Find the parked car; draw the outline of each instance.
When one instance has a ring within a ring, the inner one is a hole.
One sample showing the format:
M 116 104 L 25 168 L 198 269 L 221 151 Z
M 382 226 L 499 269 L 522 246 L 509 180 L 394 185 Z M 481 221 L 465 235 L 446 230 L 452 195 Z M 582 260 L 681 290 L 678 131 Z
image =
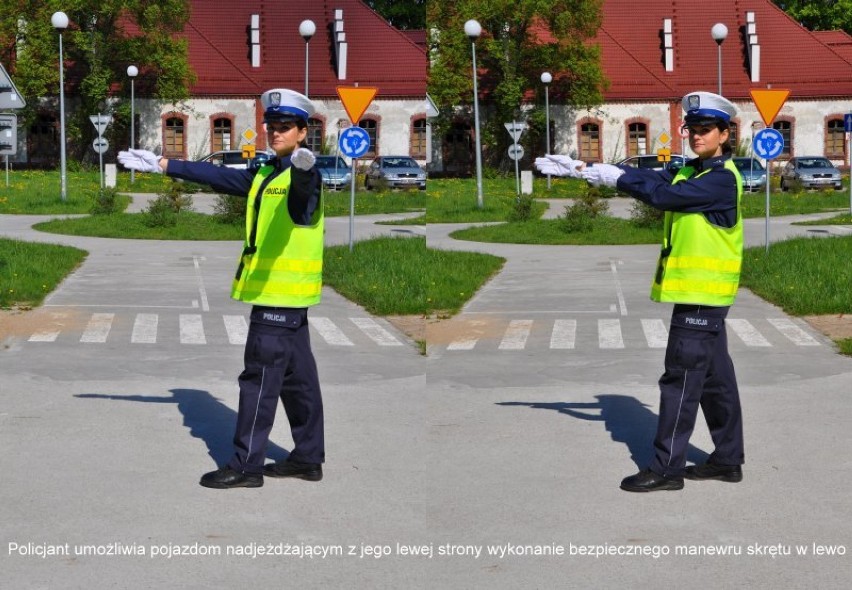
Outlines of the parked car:
M 316 158 L 316 166 L 320 173 L 322 178 L 323 187 L 334 190 L 340 190 L 351 184 L 351 170 L 349 166 L 342 157 L 330 155 L 321 155 Z
M 413 158 L 406 156 L 382 156 L 374 159 L 367 171 L 365 177 L 365 189 L 370 190 L 382 182 L 390 188 L 411 188 L 416 187 L 422 190 L 426 189 L 427 174 Z
M 818 156 L 801 156 L 791 158 L 782 169 L 780 183 L 781 190 L 786 191 L 792 186 L 797 184 L 805 188 L 815 188 L 832 187 L 836 190 L 842 190 L 841 172 L 827 158 Z
M 761 162 L 755 158 L 743 157 L 733 157 L 733 162 L 741 174 L 743 181 L 743 190 L 748 191 L 754 191 L 765 190 L 767 178 L 766 170 Z
M 665 168 L 672 171 L 676 171 L 683 167 L 688 159 L 685 155 L 679 154 L 672 154 L 670 161 L 666 163 L 659 160 L 656 154 L 648 154 L 629 157 L 616 164 L 625 165 L 637 168 L 661 169 Z
M 246 169 L 248 164 L 248 159 L 244 158 L 241 150 L 224 150 L 214 152 L 203 157 L 199 161 L 209 162 L 219 166 L 224 166 L 233 168 Z

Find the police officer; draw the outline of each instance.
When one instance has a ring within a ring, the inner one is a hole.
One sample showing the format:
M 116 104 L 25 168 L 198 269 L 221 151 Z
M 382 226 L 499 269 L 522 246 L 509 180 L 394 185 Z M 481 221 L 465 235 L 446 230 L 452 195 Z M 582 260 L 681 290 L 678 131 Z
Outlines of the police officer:
M 586 167 L 583 162 L 560 156 L 547 156 L 535 162 L 542 172 L 584 178 L 594 185 L 611 186 L 665 212 L 662 247 L 651 289 L 652 300 L 674 303 L 665 359 L 665 371 L 659 381 L 661 393 L 660 414 L 654 444 L 655 455 L 649 467 L 621 481 L 621 489 L 633 492 L 683 489 L 683 477 L 699 480 L 712 479 L 730 482 L 741 482 L 744 458 L 741 407 L 733 364 L 728 353 L 725 319 L 737 293 L 742 259 L 743 227 L 741 211 L 742 179 L 731 159 L 729 121 L 737 113 L 734 105 L 720 95 L 693 91 L 681 100 L 685 115 L 683 131 L 688 134 L 690 148 L 698 155 L 677 172 L 633 168 L 602 164 Z M 685 467 L 687 446 L 696 421 L 699 405 L 703 411 L 715 448 L 705 464 Z
M 321 181 L 312 152 L 303 147 L 309 118 L 315 111 L 308 97 L 288 89 L 272 89 L 261 96 L 269 147 L 277 154 L 257 171 L 233 169 L 202 162 L 168 160 L 143 149 L 118 153 L 118 159 L 125 167 L 144 172 L 163 172 L 172 177 L 209 185 L 217 192 L 247 197 L 246 236 L 232 288 L 232 298 L 252 304 L 249 329 L 244 356 L 244 369 L 239 377 L 240 397 L 234 443 L 235 453 L 227 465 L 202 476 L 200 485 L 211 488 L 262 487 L 263 476 L 299 478 L 315 482 L 321 480 L 324 451 L 323 405 L 315 360 L 310 346 L 307 309 L 321 301 L 324 215 L 321 200 Z M 286 460 L 264 466 L 266 447 L 280 396 L 289 422 L 295 446 Z

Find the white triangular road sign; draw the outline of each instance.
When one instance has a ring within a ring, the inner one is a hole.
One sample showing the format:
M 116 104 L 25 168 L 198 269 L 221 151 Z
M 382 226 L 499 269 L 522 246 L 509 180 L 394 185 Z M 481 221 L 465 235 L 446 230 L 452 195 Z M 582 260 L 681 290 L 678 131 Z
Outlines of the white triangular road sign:
M 90 115 L 90 119 L 95 127 L 99 136 L 101 136 L 105 130 L 112 120 L 112 115 L 103 115 L 99 114 L 97 115 Z
M 24 108 L 26 104 L 23 98 L 18 91 L 4 67 L 0 63 L 0 110 L 9 109 L 19 109 Z
M 519 140 L 522 134 L 527 128 L 526 122 L 512 122 L 504 123 L 507 130 L 515 143 Z

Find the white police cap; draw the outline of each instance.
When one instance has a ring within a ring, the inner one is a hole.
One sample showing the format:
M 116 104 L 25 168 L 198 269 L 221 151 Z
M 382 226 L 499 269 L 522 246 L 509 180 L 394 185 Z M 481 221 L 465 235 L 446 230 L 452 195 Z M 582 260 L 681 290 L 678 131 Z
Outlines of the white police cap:
M 306 121 L 316 112 L 313 103 L 304 95 L 289 89 L 278 88 L 266 91 L 261 96 L 261 101 L 264 111 L 264 122 L 302 119 Z
M 729 101 L 720 95 L 708 92 L 699 91 L 688 94 L 682 98 L 682 108 L 686 112 L 685 123 L 692 123 L 709 122 L 721 120 L 727 122 L 736 114 L 736 107 Z

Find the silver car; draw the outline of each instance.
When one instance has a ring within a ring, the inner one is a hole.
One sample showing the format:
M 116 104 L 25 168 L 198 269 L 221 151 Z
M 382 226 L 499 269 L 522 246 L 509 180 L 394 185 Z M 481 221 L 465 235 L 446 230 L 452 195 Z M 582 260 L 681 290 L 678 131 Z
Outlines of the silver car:
M 785 191 L 793 186 L 798 185 L 804 188 L 818 188 L 831 187 L 835 190 L 842 190 L 841 172 L 827 158 L 819 156 L 800 156 L 791 158 L 784 167 L 781 174 L 780 185 L 781 190 Z
M 617 164 L 629 166 L 636 168 L 649 169 L 666 169 L 675 172 L 684 166 L 688 158 L 681 154 L 671 154 L 669 162 L 664 162 L 660 160 L 656 154 L 647 154 L 645 155 L 632 156 L 618 162 Z
M 733 162 L 739 171 L 743 180 L 743 190 L 748 191 L 756 191 L 765 190 L 767 179 L 766 170 L 761 162 L 755 158 L 743 157 L 733 157 Z
M 351 170 L 349 165 L 347 165 L 344 159 L 338 156 L 328 155 L 321 155 L 316 157 L 316 161 L 315 165 L 321 175 L 324 188 L 335 190 L 341 190 L 351 183 Z
M 427 174 L 412 157 L 404 156 L 382 156 L 376 158 L 369 167 L 365 176 L 365 189 L 370 190 L 381 184 L 385 185 L 390 188 L 412 188 L 416 187 L 422 190 L 426 189 Z

